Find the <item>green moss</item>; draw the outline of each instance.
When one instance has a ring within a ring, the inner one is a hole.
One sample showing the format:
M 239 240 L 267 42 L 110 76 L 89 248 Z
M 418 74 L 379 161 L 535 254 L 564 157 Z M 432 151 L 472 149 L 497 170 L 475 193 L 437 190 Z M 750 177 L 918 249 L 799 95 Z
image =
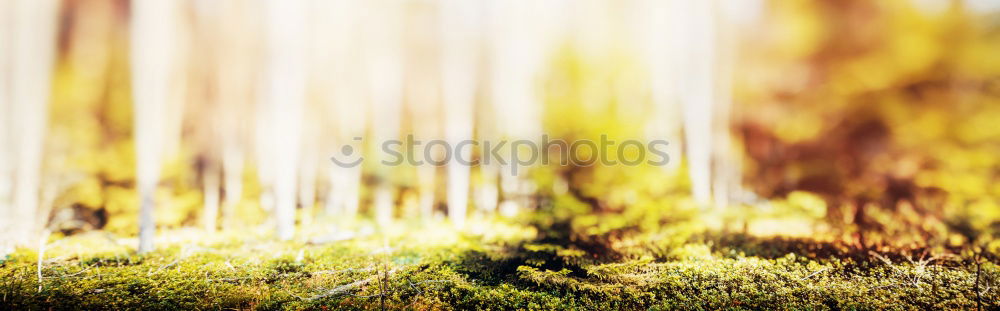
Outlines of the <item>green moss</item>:
M 574 245 L 545 242 L 545 237 L 488 241 L 483 235 L 461 235 L 447 243 L 425 237 L 440 235 L 430 229 L 405 228 L 398 231 L 320 246 L 298 242 L 281 243 L 255 237 L 202 243 L 171 244 L 152 254 L 108 253 L 89 254 L 63 248 L 81 241 L 72 240 L 50 248 L 43 262 L 41 291 L 37 274 L 37 252 L 19 250 L 0 263 L 0 310 L 127 310 L 131 309 L 184 310 L 209 309 L 291 310 L 456 309 L 507 310 L 533 309 L 550 310 L 660 310 L 849 309 L 853 310 L 912 309 L 976 309 L 979 302 L 984 310 L 1000 308 L 1000 270 L 995 263 L 980 259 L 977 297 L 977 267 L 970 254 L 931 259 L 894 254 L 861 256 L 848 251 L 828 253 L 818 251 L 832 246 L 806 240 L 766 239 L 724 235 L 694 237 L 682 245 L 660 250 L 648 248 L 646 256 L 600 261 L 590 252 Z M 720 240 L 729 246 L 718 247 Z
M 492 236 L 429 231 L 436 226 L 409 228 L 332 244 L 314 245 L 298 241 L 281 243 L 257 237 L 235 238 L 210 242 L 167 245 L 152 254 L 136 255 L 112 245 L 95 252 L 59 249 L 68 245 L 90 245 L 98 242 L 73 240 L 51 248 L 44 258 L 41 284 L 36 274 L 38 253 L 23 249 L 0 261 L 0 310 L 82 309 L 109 310 L 142 309 L 171 310 L 214 309 L 292 310 L 299 309 L 466 309 L 499 310 L 531 309 L 664 310 L 847 309 L 851 310 L 914 309 L 1000 309 L 1000 272 L 989 250 L 978 262 L 970 247 L 933 260 L 919 255 L 928 249 L 899 250 L 875 256 L 843 244 L 804 239 L 753 237 L 745 234 L 705 233 L 685 217 L 657 211 L 655 206 L 634 209 L 610 224 L 585 218 L 553 218 L 532 228 L 511 224 L 495 224 L 482 230 Z M 573 208 L 574 204 L 556 202 L 550 209 Z

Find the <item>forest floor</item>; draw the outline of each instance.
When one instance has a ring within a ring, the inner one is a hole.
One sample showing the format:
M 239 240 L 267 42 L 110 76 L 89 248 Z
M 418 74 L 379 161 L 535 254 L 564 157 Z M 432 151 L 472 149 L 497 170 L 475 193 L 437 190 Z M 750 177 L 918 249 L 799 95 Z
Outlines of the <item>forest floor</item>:
M 919 256 L 875 252 L 856 254 L 829 243 L 799 239 L 752 237 L 740 234 L 703 234 L 665 250 L 650 251 L 650 255 L 631 255 L 609 259 L 585 249 L 543 241 L 534 227 L 496 220 L 473 219 L 461 233 L 443 222 L 430 224 L 401 223 L 388 230 L 375 231 L 374 226 L 333 226 L 313 226 L 301 231 L 299 239 L 282 243 L 269 238 L 266 232 L 222 232 L 210 235 L 192 228 L 161 233 L 156 252 L 140 255 L 134 252 L 135 239 L 119 239 L 101 231 L 49 239 L 42 252 L 22 248 L 0 261 L 0 310 L 122 310 L 319 309 L 462 309 L 466 310 L 563 309 L 613 310 L 666 309 L 818 309 L 822 310 L 941 309 L 1000 310 L 1000 268 L 990 260 L 975 260 L 971 255 Z

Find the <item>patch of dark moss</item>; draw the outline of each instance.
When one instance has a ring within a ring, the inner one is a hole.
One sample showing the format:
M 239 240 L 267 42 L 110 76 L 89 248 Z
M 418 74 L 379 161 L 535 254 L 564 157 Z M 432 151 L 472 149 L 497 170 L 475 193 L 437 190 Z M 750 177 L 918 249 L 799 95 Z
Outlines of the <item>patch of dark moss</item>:
M 109 257 L 94 257 L 85 259 L 81 262 L 84 266 L 101 267 L 105 267 L 114 266 L 118 267 L 125 266 L 133 266 L 142 264 L 146 258 L 141 255 L 136 255 L 125 255 Z

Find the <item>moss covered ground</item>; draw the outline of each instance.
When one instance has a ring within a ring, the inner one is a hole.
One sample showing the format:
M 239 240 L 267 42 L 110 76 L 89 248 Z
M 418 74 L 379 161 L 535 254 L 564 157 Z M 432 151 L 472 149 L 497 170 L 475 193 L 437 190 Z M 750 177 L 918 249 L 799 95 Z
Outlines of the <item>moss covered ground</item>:
M 4 258 L 0 267 L 0 310 L 118 310 L 133 309 L 156 310 L 438 309 L 512 310 L 517 309 L 563 310 L 782 309 L 851 310 L 973 309 L 992 310 L 1000 308 L 1000 274 L 995 258 L 971 253 L 933 256 L 926 252 L 883 252 L 872 250 L 865 254 L 837 244 L 800 239 L 751 237 L 743 234 L 715 233 L 692 234 L 671 246 L 648 247 L 644 256 L 635 251 L 648 246 L 634 245 L 631 252 L 597 252 L 582 241 L 557 242 L 534 227 L 509 221 L 476 219 L 459 233 L 443 223 L 401 223 L 383 231 L 360 225 L 338 227 L 356 234 L 349 239 L 329 229 L 337 226 L 314 226 L 295 241 L 279 242 L 268 238 L 264 232 L 224 232 L 210 236 L 196 230 L 167 231 L 159 237 L 159 251 L 142 255 L 133 252 L 133 240 L 116 238 L 99 232 L 49 239 L 40 260 L 39 251 L 22 249 Z

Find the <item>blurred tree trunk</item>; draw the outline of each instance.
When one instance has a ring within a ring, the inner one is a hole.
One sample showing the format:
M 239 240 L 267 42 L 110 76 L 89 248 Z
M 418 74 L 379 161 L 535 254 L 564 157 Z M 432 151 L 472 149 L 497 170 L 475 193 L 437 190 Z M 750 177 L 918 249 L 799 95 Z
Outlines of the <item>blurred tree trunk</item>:
M 175 66 L 178 57 L 174 50 L 178 42 L 178 12 L 177 3 L 152 0 L 138 0 L 132 3 L 131 26 L 131 51 L 134 131 L 137 169 L 136 182 L 140 200 L 139 239 L 139 252 L 147 252 L 153 250 L 153 241 L 155 232 L 154 207 L 156 203 L 155 194 L 159 180 L 166 141 L 166 117 L 171 97 L 176 87 L 175 74 Z

